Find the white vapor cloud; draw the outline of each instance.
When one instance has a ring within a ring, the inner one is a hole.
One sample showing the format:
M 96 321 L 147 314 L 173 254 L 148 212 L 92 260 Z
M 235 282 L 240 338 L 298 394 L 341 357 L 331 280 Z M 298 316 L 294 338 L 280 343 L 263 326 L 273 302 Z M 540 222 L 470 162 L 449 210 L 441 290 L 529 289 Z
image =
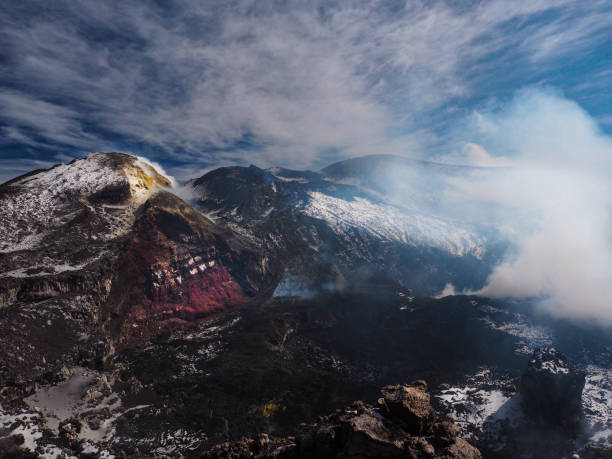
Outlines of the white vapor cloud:
M 141 167 L 144 165 L 147 165 L 169 180 L 173 188 L 178 186 L 177 182 L 173 176 L 167 173 L 164 169 L 159 163 L 152 161 L 147 158 L 140 156 L 136 156 L 137 159 L 135 165 Z
M 446 163 L 456 165 L 467 165 L 477 167 L 507 167 L 512 165 L 513 163 L 511 158 L 503 156 L 493 156 L 484 148 L 480 145 L 472 142 L 468 142 L 463 145 L 462 151 L 458 154 L 441 156 L 436 160 L 442 163 Z
M 454 179 L 455 191 L 467 199 L 497 206 L 503 211 L 485 217 L 496 219 L 504 234 L 514 244 L 514 250 L 492 273 L 486 285 L 476 293 L 491 297 L 538 297 L 539 304 L 548 311 L 559 316 L 597 321 L 612 326 L 612 138 L 602 133 L 595 122 L 580 106 L 556 93 L 544 90 L 522 91 L 509 105 L 496 111 L 477 114 L 475 124 L 476 132 L 488 149 L 503 150 L 512 160 L 512 166 L 491 171 L 466 179 Z

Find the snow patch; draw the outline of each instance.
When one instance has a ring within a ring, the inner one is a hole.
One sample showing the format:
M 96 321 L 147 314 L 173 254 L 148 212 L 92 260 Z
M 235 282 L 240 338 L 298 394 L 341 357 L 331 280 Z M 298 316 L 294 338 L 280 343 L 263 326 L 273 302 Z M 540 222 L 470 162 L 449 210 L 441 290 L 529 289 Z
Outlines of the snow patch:
M 479 387 L 479 382 L 487 381 L 490 375 L 489 369 L 484 369 L 472 376 L 469 380 L 472 384 L 460 387 L 452 387 L 441 391 L 437 397 L 448 416 L 456 422 L 468 434 L 475 429 L 484 430 L 487 426 L 489 431 L 492 425 L 502 420 L 508 420 L 514 423 L 523 415 L 517 395 L 506 395 L 499 389 L 493 389 L 489 390 Z
M 587 376 L 582 398 L 585 420 L 590 442 L 603 446 L 612 446 L 612 369 L 591 365 L 586 368 Z
M 39 413 L 28 412 L 23 410 L 13 414 L 6 412 L 0 404 L 0 431 L 14 427 L 6 436 L 10 436 L 19 434 L 23 435 L 24 441 L 20 448 L 34 452 L 37 448 L 41 448 L 42 452 L 38 456 L 47 459 L 55 459 L 59 457 L 70 459 L 76 459 L 76 457 L 66 455 L 58 446 L 51 444 L 42 444 L 43 433 L 42 428 L 44 421 L 42 417 Z M 114 457 L 109 455 L 107 456 L 100 456 L 109 459 Z
M 29 406 L 43 414 L 47 420 L 47 426 L 57 432 L 61 422 L 72 417 L 82 418 L 88 412 L 96 411 L 102 413 L 109 413 L 108 417 L 102 415 L 96 428 L 92 428 L 87 420 L 83 420 L 80 438 L 95 442 L 106 441 L 110 439 L 114 433 L 114 421 L 121 413 L 121 401 L 119 397 L 110 391 L 103 375 L 95 371 L 79 367 L 75 367 L 70 378 L 56 385 L 43 387 L 24 400 Z
M 38 441 L 43 435 L 39 426 L 36 422 L 37 414 L 22 411 L 16 414 L 10 414 L 4 411 L 2 405 L 0 405 L 0 428 L 4 429 L 8 429 L 17 423 L 19 425 L 12 430 L 11 429 L 10 435 L 22 434 L 25 440 L 22 447 L 34 451 L 37 446 Z
M 516 353 L 528 355 L 532 354 L 536 349 L 552 345 L 552 336 L 550 330 L 544 327 L 540 327 L 529 324 L 519 314 L 515 314 L 513 318 L 515 322 L 496 323 L 487 318 L 480 319 L 491 328 L 508 334 L 516 337 L 521 338 L 515 351 Z
M 1 273 L 0 276 L 20 278 L 34 277 L 43 275 L 56 274 L 72 271 L 81 270 L 101 258 L 105 254 L 103 252 L 85 262 L 72 265 L 67 263 L 57 263 L 50 259 L 43 259 L 43 263 L 35 266 L 26 267 Z

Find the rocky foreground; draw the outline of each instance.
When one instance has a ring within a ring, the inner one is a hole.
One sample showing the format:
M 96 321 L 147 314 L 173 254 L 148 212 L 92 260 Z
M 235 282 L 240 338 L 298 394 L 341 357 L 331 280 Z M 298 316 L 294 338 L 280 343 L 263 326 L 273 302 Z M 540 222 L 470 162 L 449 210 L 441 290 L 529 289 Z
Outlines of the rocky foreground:
M 387 386 L 382 389 L 382 396 L 375 407 L 359 401 L 335 413 L 318 419 L 315 423 L 301 426 L 299 435 L 283 438 L 270 438 L 266 433 L 254 438 L 244 438 L 238 441 L 223 443 L 202 454 L 203 458 L 363 458 L 371 457 L 384 458 L 472 458 L 482 458 L 480 451 L 458 436 L 459 427 L 452 422 L 437 417 L 430 403 L 430 396 L 425 381 L 417 381 L 411 384 Z

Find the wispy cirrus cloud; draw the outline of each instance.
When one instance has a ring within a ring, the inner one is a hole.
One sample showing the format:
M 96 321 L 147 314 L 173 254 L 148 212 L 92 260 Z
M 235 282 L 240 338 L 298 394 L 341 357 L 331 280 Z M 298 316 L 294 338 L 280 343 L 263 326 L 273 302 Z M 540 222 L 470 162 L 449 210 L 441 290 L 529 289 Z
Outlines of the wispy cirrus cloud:
M 90 145 L 92 141 L 99 141 L 99 138 L 84 131 L 80 118 L 81 114 L 75 110 L 66 106 L 48 102 L 25 94 L 6 91 L 0 93 L 0 105 L 5 113 L 4 118 L 9 125 L 3 129 L 5 136 L 12 140 L 35 146 L 48 146 L 45 141 L 54 142 L 78 147 Z M 37 141 L 33 136 L 42 139 Z
M 543 0 L 532 2 L 491 1 L 459 6 L 453 2 L 250 2 L 174 2 L 162 7 L 154 3 L 96 2 L 82 0 L 41 5 L 22 2 L 7 6 L 2 13 L 3 66 L 0 75 L 0 115 L 7 149 L 20 145 L 56 147 L 67 152 L 122 148 L 151 156 L 189 175 L 184 163 L 194 163 L 197 170 L 217 162 L 253 162 L 263 165 L 276 163 L 297 167 L 316 167 L 342 156 L 370 153 L 423 154 L 433 145 L 441 145 L 447 125 L 485 97 L 494 97 L 555 72 L 582 52 L 603 44 L 612 15 L 609 2 L 588 3 L 566 0 Z

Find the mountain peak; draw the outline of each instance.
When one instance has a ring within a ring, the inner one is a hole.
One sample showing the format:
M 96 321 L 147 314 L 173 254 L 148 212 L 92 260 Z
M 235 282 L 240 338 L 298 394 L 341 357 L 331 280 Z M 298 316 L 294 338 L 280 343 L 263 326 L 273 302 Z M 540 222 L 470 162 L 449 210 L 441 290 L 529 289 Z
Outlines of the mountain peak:
M 71 217 L 77 209 L 110 206 L 126 206 L 132 208 L 138 207 L 157 190 L 172 186 L 171 180 L 158 172 L 154 166 L 145 159 L 122 153 L 109 153 L 95 152 L 66 164 L 59 164 L 48 169 L 35 171 L 16 178 L 0 186 L 0 221 L 5 222 L 0 230 L 1 252 L 10 252 L 30 249 L 39 245 L 45 235 L 66 225 L 65 219 Z

